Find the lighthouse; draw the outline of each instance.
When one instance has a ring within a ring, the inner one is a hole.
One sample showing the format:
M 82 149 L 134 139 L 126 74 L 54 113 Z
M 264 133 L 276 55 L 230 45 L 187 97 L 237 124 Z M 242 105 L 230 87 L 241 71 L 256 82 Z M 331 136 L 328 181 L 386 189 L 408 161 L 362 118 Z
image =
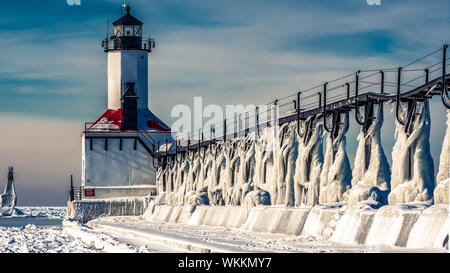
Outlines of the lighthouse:
M 144 196 L 156 191 L 155 186 L 155 168 L 152 163 L 154 160 L 152 156 L 161 143 L 173 142 L 170 128 L 150 111 L 148 107 L 148 59 L 150 54 L 155 47 L 155 42 L 151 37 L 143 38 L 143 23 L 130 13 L 130 7 L 125 5 L 125 14 L 113 22 L 113 33 L 102 41 L 102 47 L 107 55 L 107 84 L 108 91 L 107 110 L 94 122 L 85 124 L 85 128 L 82 134 L 82 181 L 81 185 L 82 199 L 93 199 L 119 197 Z

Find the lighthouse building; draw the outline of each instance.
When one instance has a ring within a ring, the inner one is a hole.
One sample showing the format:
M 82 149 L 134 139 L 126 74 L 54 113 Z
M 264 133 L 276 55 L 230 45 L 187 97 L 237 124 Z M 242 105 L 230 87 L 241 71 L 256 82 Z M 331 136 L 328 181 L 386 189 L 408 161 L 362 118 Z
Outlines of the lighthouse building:
M 142 29 L 143 23 L 130 14 L 130 7 L 126 6 L 126 13 L 113 23 L 113 34 L 102 41 L 102 46 L 107 54 L 108 102 L 107 110 L 93 123 L 86 123 L 82 136 L 82 199 L 89 199 L 117 197 L 142 196 L 147 195 L 155 191 L 155 169 L 152 155 L 161 143 L 172 142 L 171 129 L 152 113 L 148 108 L 148 57 L 155 45 L 154 39 L 142 37 Z

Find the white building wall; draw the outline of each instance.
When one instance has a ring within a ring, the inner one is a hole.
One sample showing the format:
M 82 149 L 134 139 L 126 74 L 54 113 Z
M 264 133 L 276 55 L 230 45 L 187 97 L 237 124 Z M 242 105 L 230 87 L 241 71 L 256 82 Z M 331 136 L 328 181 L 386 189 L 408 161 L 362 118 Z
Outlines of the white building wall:
M 108 65 L 107 73 L 108 79 L 108 109 L 112 109 L 115 110 L 121 108 L 120 98 L 121 90 L 121 55 L 120 51 L 110 51 L 107 55 L 108 57 L 107 61 Z
M 155 185 L 155 171 L 152 165 L 152 159 L 150 155 L 138 141 L 134 151 L 134 139 L 123 139 L 122 150 L 119 150 L 120 140 L 108 138 L 108 149 L 105 150 L 105 138 L 91 138 L 87 139 L 83 136 L 84 141 L 83 150 L 83 187 L 109 187 L 124 186 L 151 185 Z M 93 141 L 92 150 L 90 150 L 90 141 Z
M 139 96 L 138 104 L 138 108 L 148 108 L 148 52 L 141 50 L 124 50 L 122 51 L 112 51 L 108 52 L 108 109 L 119 109 L 121 106 L 121 89 L 124 82 L 135 82 L 135 87 L 138 98 Z

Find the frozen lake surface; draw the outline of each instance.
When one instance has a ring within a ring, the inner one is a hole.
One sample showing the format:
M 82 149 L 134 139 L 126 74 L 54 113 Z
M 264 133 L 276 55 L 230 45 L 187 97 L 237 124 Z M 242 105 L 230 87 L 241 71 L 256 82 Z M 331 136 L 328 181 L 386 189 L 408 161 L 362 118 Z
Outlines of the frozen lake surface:
M 46 252 L 82 252 L 83 247 L 71 238 L 63 233 L 61 223 L 66 211 L 65 207 L 16 207 L 25 214 L 17 217 L 0 217 L 0 253 L 20 252 L 24 253 L 31 252 L 37 253 Z
M 55 218 L 39 217 L 12 217 L 8 218 L 0 218 L 0 227 L 5 227 L 3 228 L 12 227 L 24 227 L 28 225 L 33 225 L 41 227 L 48 226 L 61 226 L 62 222 L 62 219 Z

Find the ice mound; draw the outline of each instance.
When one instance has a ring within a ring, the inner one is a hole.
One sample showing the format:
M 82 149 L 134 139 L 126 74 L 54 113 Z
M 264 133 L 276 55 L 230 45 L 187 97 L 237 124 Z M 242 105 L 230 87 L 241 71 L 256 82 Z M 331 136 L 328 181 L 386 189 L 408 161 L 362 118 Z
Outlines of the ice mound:
M 392 169 L 391 182 L 392 190 L 388 197 L 389 204 L 406 203 L 417 201 L 431 201 L 433 196 L 433 191 L 435 187 L 434 170 L 434 166 L 430 151 L 430 145 L 429 141 L 430 135 L 430 114 L 428 100 L 417 105 L 420 108 L 412 129 L 409 135 L 405 132 L 405 127 L 396 120 L 396 141 L 392 153 L 393 164 Z
M 10 207 L 0 207 L 0 216 L 3 217 L 10 217 L 27 216 L 22 211 L 16 208 Z
M 154 200 L 154 203 L 157 204 L 163 204 L 167 203 L 167 193 L 165 192 L 160 192 L 156 197 Z
M 345 193 L 345 198 L 348 204 L 357 204 L 366 201 L 371 201 L 382 204 L 387 204 L 387 198 L 390 190 L 381 190 L 375 186 L 368 186 L 356 185 L 350 190 Z
M 250 208 L 251 207 L 262 205 L 270 205 L 271 203 L 270 196 L 269 192 L 261 190 L 254 190 L 256 191 L 252 191 L 247 194 L 244 201 L 244 205 Z
M 209 205 L 209 202 L 207 194 L 203 193 L 198 193 L 196 192 L 192 191 L 186 194 L 186 200 L 185 204 L 192 205 Z
M 441 203 L 444 204 L 449 204 L 449 188 L 450 178 L 444 180 L 439 182 L 434 191 L 434 203 L 437 204 Z

